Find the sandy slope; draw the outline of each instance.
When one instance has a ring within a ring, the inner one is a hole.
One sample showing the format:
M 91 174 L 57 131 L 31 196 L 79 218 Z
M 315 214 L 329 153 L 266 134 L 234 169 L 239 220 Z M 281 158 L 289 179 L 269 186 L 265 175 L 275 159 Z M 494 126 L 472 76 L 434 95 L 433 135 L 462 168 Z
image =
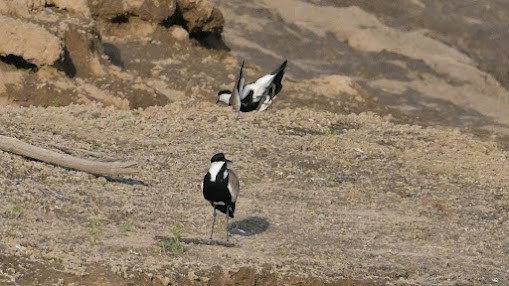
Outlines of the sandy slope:
M 345 75 L 353 78 L 378 99 L 378 103 L 401 111 L 420 124 L 455 126 L 504 136 L 508 135 L 509 109 L 509 94 L 505 87 L 508 81 L 505 51 L 487 35 L 503 35 L 497 30 L 503 23 L 507 23 L 507 10 L 494 4 L 490 9 L 488 3 L 453 4 L 430 0 L 413 2 L 389 3 L 362 1 L 318 1 L 284 0 L 258 3 L 250 1 L 221 1 L 220 6 L 229 20 L 226 24 L 225 35 L 226 42 L 233 48 L 236 55 L 258 63 L 269 69 L 283 58 L 289 58 L 293 64 L 289 74 L 302 78 L 336 74 Z M 474 23 L 466 15 L 472 14 L 481 19 Z M 490 59 L 498 55 L 500 59 L 496 64 Z

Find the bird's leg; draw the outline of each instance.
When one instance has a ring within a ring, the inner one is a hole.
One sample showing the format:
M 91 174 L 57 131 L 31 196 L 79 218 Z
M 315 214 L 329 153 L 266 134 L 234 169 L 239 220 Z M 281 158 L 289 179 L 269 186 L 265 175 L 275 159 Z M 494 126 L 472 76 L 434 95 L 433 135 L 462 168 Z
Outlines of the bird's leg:
M 229 217 L 229 208 L 227 205 L 226 210 L 226 240 L 228 243 L 229 239 L 228 225 Z
M 211 241 L 213 238 L 213 236 L 215 221 L 217 213 L 216 212 L 216 207 L 214 203 L 213 208 L 214 206 L 213 215 L 213 220 L 211 232 L 210 239 Z

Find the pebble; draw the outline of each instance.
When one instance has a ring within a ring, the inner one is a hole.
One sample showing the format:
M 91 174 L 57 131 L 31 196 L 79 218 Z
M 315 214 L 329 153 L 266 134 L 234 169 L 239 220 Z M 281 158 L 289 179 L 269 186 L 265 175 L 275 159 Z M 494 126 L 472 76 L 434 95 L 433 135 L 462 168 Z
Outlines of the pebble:
M 179 41 L 183 41 L 189 39 L 189 33 L 185 29 L 180 26 L 175 25 L 177 26 L 172 26 L 170 29 L 170 33 L 172 36 L 174 38 Z

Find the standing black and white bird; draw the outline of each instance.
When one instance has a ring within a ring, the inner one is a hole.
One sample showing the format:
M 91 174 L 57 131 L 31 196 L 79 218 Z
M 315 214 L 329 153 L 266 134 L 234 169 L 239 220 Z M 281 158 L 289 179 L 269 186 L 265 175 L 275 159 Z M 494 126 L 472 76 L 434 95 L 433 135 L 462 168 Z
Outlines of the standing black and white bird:
M 212 240 L 213 236 L 215 221 L 217 215 L 216 210 L 218 210 L 225 214 L 227 218 L 226 225 L 226 240 L 229 241 L 228 230 L 228 221 L 229 217 L 234 218 L 236 200 L 239 194 L 240 186 L 237 176 L 232 170 L 227 168 L 227 163 L 232 161 L 226 159 L 224 153 L 216 153 L 211 159 L 211 164 L 209 169 L 203 180 L 202 187 L 204 198 L 210 202 L 214 209 L 213 214 L 213 220 L 210 238 Z
M 281 90 L 283 86 L 281 82 L 283 78 L 287 61 L 286 59 L 279 67 L 269 74 L 263 76 L 251 84 L 244 85 L 245 80 L 242 74 L 243 72 L 243 62 L 240 70 L 239 75 L 235 83 L 236 89 L 231 90 L 233 91 L 225 90 L 218 92 L 218 102 L 222 102 L 227 104 L 232 105 L 232 91 L 234 96 L 236 90 L 240 97 L 241 105 L 239 110 L 243 112 L 258 111 L 263 111 L 268 108 Z

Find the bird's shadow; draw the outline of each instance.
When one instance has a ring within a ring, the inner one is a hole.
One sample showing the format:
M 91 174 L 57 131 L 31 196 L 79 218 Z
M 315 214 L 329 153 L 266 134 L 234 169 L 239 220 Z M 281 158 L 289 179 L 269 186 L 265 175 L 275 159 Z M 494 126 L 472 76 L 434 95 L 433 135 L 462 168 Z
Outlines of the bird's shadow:
M 242 220 L 233 222 L 228 225 L 228 231 L 232 234 L 243 236 L 251 236 L 265 232 L 268 228 L 270 224 L 265 218 L 255 216 L 251 216 L 246 218 Z
M 107 176 L 104 176 L 104 179 L 105 177 L 107 181 L 131 185 L 135 185 L 148 186 L 145 182 L 140 180 L 129 178 L 119 178 Z

